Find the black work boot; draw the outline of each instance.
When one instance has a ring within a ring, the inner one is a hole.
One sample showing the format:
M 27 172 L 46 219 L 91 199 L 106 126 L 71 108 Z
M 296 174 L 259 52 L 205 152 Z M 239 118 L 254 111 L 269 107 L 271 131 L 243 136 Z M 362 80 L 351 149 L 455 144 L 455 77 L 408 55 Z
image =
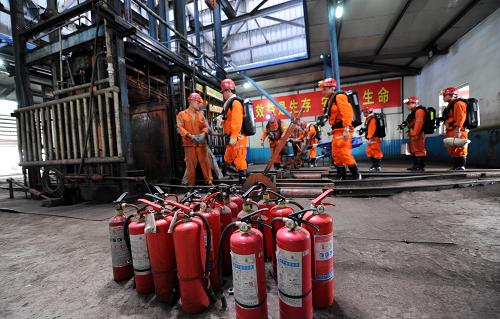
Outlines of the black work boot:
M 416 157 L 417 161 L 417 166 L 414 171 L 421 171 L 421 172 L 425 171 L 425 161 L 426 157 L 424 156 L 420 157 Z
M 370 160 L 372 164 L 371 165 L 369 169 L 369 171 L 372 171 L 374 169 L 376 164 L 375 163 L 375 158 L 371 157 L 369 157 Z
M 336 166 L 337 174 L 337 180 L 345 180 L 347 175 L 345 166 Z
M 461 171 L 465 170 L 466 161 L 466 157 L 455 157 L 455 165 L 454 170 Z
M 355 166 L 349 166 L 349 169 L 352 175 L 354 180 L 362 180 L 362 177 L 360 173 L 359 172 L 357 165 L 353 165 Z
M 242 185 L 246 182 L 247 176 L 247 171 L 245 170 L 239 170 L 238 172 L 239 184 Z
M 370 168 L 370 171 L 376 172 L 380 172 L 381 170 L 381 161 L 382 159 L 378 158 L 380 159 L 374 158 L 374 163 L 373 168 L 374 169 Z
M 409 171 L 413 171 L 417 170 L 418 166 L 418 159 L 417 157 L 412 155 L 413 166 L 412 166 L 406 169 Z
M 311 158 L 309 161 L 310 165 L 309 163 L 310 167 L 315 167 L 316 165 L 316 160 L 315 158 Z

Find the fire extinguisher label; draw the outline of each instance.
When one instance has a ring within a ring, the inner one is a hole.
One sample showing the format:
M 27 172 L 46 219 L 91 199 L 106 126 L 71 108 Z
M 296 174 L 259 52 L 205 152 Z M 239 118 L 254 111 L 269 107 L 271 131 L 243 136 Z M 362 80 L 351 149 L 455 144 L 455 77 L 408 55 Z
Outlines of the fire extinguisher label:
M 119 226 L 117 227 L 109 227 L 111 248 L 112 266 L 115 267 L 123 267 L 129 265 L 131 261 L 130 257 L 124 238 L 124 226 Z
M 279 296 L 282 301 L 288 305 L 294 307 L 302 307 L 302 289 L 302 262 L 303 252 L 293 252 L 281 249 L 277 246 L 277 269 Z M 287 296 L 298 297 L 300 298 L 291 298 Z
M 315 273 L 314 280 L 328 280 L 334 277 L 333 266 L 334 260 L 333 237 L 333 232 L 326 235 L 315 235 L 314 238 L 315 262 Z
M 247 306 L 256 306 L 259 304 L 257 283 L 256 260 L 255 254 L 247 255 L 241 255 L 231 252 L 233 275 L 234 298 L 241 304 Z
M 130 241 L 134 271 L 144 275 L 150 273 L 150 264 L 147 247 L 145 234 L 139 235 L 130 235 Z

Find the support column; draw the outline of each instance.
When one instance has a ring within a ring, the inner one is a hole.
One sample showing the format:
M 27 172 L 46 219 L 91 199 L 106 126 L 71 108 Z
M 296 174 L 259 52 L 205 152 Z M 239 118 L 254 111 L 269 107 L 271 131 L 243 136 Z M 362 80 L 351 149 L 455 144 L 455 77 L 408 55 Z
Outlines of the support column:
M 24 61 L 26 48 L 26 38 L 19 35 L 19 31 L 24 30 L 26 26 L 25 21 L 23 5 L 24 1 L 18 0 L 10 0 L 12 38 L 15 39 L 13 46 L 14 50 L 15 71 L 16 95 L 19 109 L 33 104 L 33 98 L 30 87 L 30 80 L 29 73 Z
M 337 92 L 340 88 L 340 77 L 337 41 L 336 23 L 335 16 L 335 7 L 334 0 L 328 0 L 328 19 L 330 38 L 330 46 L 331 64 L 333 73 L 337 83 Z
M 323 60 L 325 74 L 325 78 L 329 78 L 332 77 L 332 71 L 329 59 L 329 56 L 326 54 L 322 54 L 321 57 L 322 62 Z
M 159 14 L 161 18 L 167 22 L 169 22 L 169 18 L 168 13 L 169 10 L 168 5 L 168 0 L 159 0 Z M 166 42 L 170 41 L 170 31 L 164 24 L 160 23 L 160 41 L 162 42 Z M 167 45 L 168 49 L 171 46 Z
M 183 36 L 185 37 L 187 36 L 186 23 L 186 10 L 185 6 L 186 4 L 186 0 L 174 0 L 174 22 L 176 30 Z
M 215 51 L 215 60 L 223 69 L 224 67 L 223 44 L 222 32 L 221 15 L 221 9 L 220 4 L 217 4 L 213 10 L 214 26 Z M 220 73 L 222 71 L 217 70 L 217 77 L 221 78 L 225 75 Z
M 149 15 L 149 24 L 148 22 L 149 30 L 149 34 L 153 39 L 157 39 L 158 38 L 157 29 L 157 25 L 156 18 L 151 15 Z M 156 12 L 155 4 L 155 0 L 147 0 L 147 4 L 148 8 L 155 12 Z
M 198 48 L 200 48 L 201 43 L 200 30 L 200 26 L 199 19 L 200 19 L 199 15 L 198 0 L 194 0 L 194 18 L 195 38 L 195 43 Z

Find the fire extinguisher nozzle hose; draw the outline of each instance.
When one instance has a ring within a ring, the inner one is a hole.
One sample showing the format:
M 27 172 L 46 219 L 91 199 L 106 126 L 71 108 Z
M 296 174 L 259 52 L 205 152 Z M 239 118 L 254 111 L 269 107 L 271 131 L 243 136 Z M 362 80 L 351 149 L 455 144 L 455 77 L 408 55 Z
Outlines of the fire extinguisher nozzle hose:
M 304 208 L 302 205 L 295 201 L 289 200 L 285 201 L 290 204 L 292 204 L 299 208 L 301 210 L 305 209 Z
M 222 232 L 221 235 L 218 249 L 217 260 L 216 260 L 219 277 L 219 283 L 222 307 L 225 310 L 227 307 L 227 303 L 223 294 L 223 290 L 222 288 L 223 284 L 222 269 L 222 263 L 221 261 L 224 248 L 224 244 L 226 240 L 226 238 L 228 234 L 233 228 L 233 227 L 237 226 L 240 222 L 236 221 L 232 222 L 225 227 Z

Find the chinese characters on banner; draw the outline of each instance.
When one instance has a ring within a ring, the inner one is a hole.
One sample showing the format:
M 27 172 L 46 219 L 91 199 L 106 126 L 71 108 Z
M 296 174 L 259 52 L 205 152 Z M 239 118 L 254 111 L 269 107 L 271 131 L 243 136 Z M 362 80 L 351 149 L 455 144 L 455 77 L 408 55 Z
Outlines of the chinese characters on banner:
M 359 85 L 342 87 L 342 91 L 354 90 L 358 92 L 361 106 L 370 106 L 374 108 L 395 107 L 401 106 L 401 79 L 367 83 Z M 303 108 L 302 116 L 317 116 L 323 114 L 323 109 L 327 99 L 323 97 L 321 89 L 315 92 L 312 92 L 275 97 L 279 104 L 291 113 L 296 114 Z M 285 119 L 286 115 L 276 107 L 268 99 L 253 99 L 254 111 L 257 122 L 265 121 L 265 115 L 272 112 L 278 115 L 278 118 Z

